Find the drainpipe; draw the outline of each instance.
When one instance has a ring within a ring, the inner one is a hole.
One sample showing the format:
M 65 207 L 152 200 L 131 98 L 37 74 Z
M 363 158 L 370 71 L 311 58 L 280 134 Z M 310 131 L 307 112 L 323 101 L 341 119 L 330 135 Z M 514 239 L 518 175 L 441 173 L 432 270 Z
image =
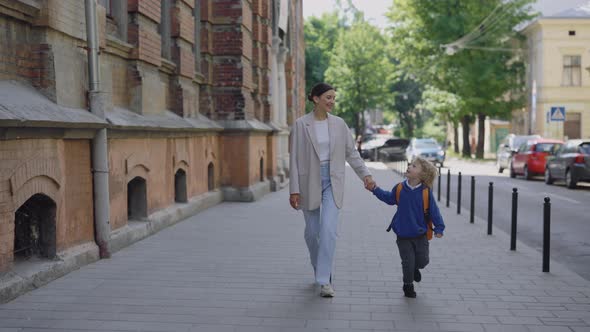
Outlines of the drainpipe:
M 94 205 L 94 216 L 95 238 L 101 258 L 109 258 L 111 254 L 109 246 L 110 238 L 110 227 L 109 220 L 110 212 L 109 189 L 109 175 L 108 160 L 107 137 L 107 129 L 103 128 L 98 130 L 92 141 L 92 161 L 93 183 Z M 96 0 L 85 0 L 86 27 L 87 37 L 89 89 L 89 104 L 91 113 L 104 120 L 105 96 L 100 90 L 100 84 L 98 56 L 98 45 L 96 11 Z

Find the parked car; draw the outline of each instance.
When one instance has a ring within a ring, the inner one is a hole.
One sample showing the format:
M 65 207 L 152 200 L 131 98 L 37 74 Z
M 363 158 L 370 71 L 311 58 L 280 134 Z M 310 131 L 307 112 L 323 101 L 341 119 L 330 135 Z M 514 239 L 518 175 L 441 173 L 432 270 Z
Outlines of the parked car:
M 545 183 L 552 184 L 557 179 L 564 179 L 568 188 L 575 188 L 578 182 L 590 182 L 590 139 L 573 139 L 565 142 L 557 152 L 547 160 L 545 171 Z
M 498 172 L 502 173 L 504 169 L 509 168 L 511 160 L 513 155 L 521 145 L 525 142 L 529 140 L 542 138 L 540 135 L 521 135 L 509 134 L 502 140 L 497 149 L 497 162 Z
M 386 141 L 383 146 L 379 147 L 377 151 L 378 160 L 383 161 L 399 161 L 406 160 L 406 149 L 409 144 L 409 140 L 400 138 L 391 138 Z
M 406 153 L 406 158 L 410 163 L 415 157 L 419 156 L 424 158 L 436 164 L 439 164 L 442 168 L 445 158 L 445 152 L 441 145 L 433 138 L 413 138 L 407 148 Z
M 514 178 L 517 175 L 524 175 L 525 179 L 529 180 L 533 177 L 531 176 L 544 174 L 546 163 L 546 157 L 553 154 L 563 145 L 563 141 L 550 139 L 541 139 L 529 140 L 521 145 L 516 153 L 512 157 L 510 169 L 510 177 Z
M 377 156 L 377 148 L 382 147 L 388 139 L 392 138 L 392 135 L 375 134 L 364 136 L 361 142 L 361 149 L 360 154 L 362 158 L 372 161 L 376 160 Z

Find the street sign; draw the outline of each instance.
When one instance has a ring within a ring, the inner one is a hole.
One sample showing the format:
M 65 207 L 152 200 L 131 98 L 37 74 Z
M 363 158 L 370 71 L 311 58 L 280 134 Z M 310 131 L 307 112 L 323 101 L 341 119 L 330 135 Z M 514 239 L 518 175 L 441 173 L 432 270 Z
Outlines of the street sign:
M 558 121 L 562 122 L 565 121 L 565 107 L 551 107 L 550 116 L 550 121 Z

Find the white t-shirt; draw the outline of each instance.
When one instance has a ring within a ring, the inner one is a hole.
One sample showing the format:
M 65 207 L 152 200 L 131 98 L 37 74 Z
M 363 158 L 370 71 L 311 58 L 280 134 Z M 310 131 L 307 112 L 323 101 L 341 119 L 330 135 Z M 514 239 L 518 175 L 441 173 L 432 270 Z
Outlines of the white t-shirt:
M 319 156 L 321 162 L 330 160 L 330 143 L 329 134 L 328 123 L 327 119 L 322 121 L 314 120 L 314 124 L 316 135 L 317 140 L 319 145 Z

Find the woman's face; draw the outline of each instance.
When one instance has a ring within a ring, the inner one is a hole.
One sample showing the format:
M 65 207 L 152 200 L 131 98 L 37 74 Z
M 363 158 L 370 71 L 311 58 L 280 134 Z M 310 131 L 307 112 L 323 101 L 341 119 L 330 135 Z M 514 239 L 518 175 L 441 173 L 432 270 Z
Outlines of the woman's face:
M 336 94 L 334 90 L 328 90 L 320 96 L 315 96 L 313 97 L 316 107 L 317 108 L 324 111 L 329 112 L 331 112 L 335 104 L 336 96 Z

